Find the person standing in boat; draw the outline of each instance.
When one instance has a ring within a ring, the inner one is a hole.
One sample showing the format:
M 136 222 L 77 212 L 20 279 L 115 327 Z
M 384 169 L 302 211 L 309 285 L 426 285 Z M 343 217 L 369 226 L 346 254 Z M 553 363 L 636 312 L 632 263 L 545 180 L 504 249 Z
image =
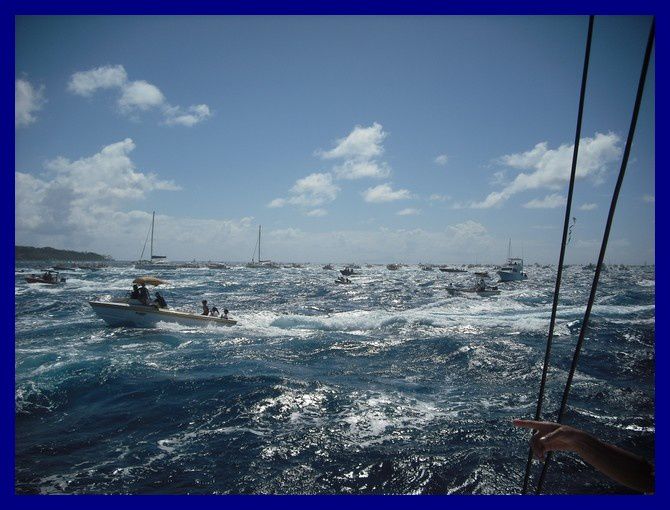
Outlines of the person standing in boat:
M 210 310 L 207 304 L 207 300 L 202 300 L 202 303 L 203 311 L 201 315 L 207 316 L 210 314 Z
M 139 289 L 139 301 L 144 305 L 149 305 L 150 303 L 150 294 L 147 288 L 146 287 L 145 283 L 142 283 Z
M 133 289 L 130 294 L 130 299 L 132 299 L 139 300 L 140 298 L 139 288 L 138 288 L 137 284 L 133 284 Z

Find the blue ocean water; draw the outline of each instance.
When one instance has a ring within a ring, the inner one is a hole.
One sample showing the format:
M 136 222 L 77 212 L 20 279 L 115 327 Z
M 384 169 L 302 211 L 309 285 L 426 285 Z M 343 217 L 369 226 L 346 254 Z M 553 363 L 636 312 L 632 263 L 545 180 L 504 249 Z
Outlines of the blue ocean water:
M 96 271 L 77 270 L 67 273 L 64 286 L 28 285 L 23 279 L 30 266 L 17 266 L 15 285 L 16 309 L 16 481 L 16 493 L 195 494 L 260 493 L 506 494 L 520 491 L 527 452 L 528 432 L 514 429 L 511 418 L 534 415 L 551 305 L 555 267 L 527 267 L 528 281 L 501 284 L 502 295 L 494 297 L 449 297 L 446 284 L 472 282 L 473 275 L 422 271 L 413 266 L 390 272 L 381 266 L 361 269 L 351 285 L 334 285 L 335 273 L 315 265 L 289 269 L 179 269 L 158 274 L 170 282 L 164 293 L 171 306 L 196 311 L 201 298 L 229 311 L 240 322 L 235 327 L 182 327 L 168 324 L 154 329 L 110 328 L 93 314 L 88 299 L 124 295 L 138 270 L 120 264 Z M 602 276 L 591 324 L 574 381 L 566 421 L 654 460 L 655 267 L 611 266 Z M 565 270 L 544 417 L 551 419 L 557 411 L 594 270 L 573 265 Z M 545 486 L 547 493 L 628 493 L 571 455 L 555 455 Z

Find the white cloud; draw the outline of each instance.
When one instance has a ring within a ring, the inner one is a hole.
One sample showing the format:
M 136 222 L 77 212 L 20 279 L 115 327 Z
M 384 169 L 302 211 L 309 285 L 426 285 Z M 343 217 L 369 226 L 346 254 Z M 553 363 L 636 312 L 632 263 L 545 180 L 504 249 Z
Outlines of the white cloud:
M 655 202 L 655 195 L 645 194 L 644 196 L 643 194 L 642 200 L 646 203 L 650 203 L 654 204 Z
M 180 125 L 190 127 L 206 119 L 211 116 L 211 112 L 208 106 L 205 104 L 190 106 L 186 112 L 179 107 L 167 107 L 164 113 L 166 119 L 165 122 L 168 125 Z
M 306 215 L 312 217 L 322 217 L 327 215 L 329 213 L 324 209 L 318 208 L 307 212 Z
M 402 216 L 416 215 L 420 214 L 420 210 L 413 208 L 406 208 L 401 210 L 396 213 L 397 215 Z
M 381 124 L 375 122 L 372 126 L 368 127 L 357 126 L 344 138 L 337 140 L 334 148 L 328 151 L 317 150 L 316 154 L 323 159 L 339 159 L 343 162 L 333 166 L 332 172 L 337 178 L 351 180 L 365 178 L 385 178 L 389 176 L 391 171 L 387 163 L 376 159 L 384 153 L 383 141 L 387 136 Z
M 212 113 L 208 105 L 204 104 L 193 105 L 186 108 L 170 105 L 161 91 L 157 86 L 144 80 L 129 81 L 126 71 L 122 65 L 104 66 L 87 71 L 76 72 L 72 75 L 68 84 L 68 90 L 77 95 L 84 96 L 90 96 L 99 89 L 117 89 L 120 93 L 117 103 L 122 113 L 130 115 L 154 109 L 160 110 L 163 116 L 165 125 L 191 127 L 210 117 Z
M 267 207 L 276 208 L 291 205 L 306 207 L 315 207 L 335 200 L 340 189 L 338 186 L 333 183 L 332 175 L 328 173 L 314 173 L 297 180 L 293 186 L 289 191 L 290 195 L 288 198 L 276 198 L 269 203 Z
M 323 159 L 333 159 L 337 158 L 350 159 L 359 159 L 368 160 L 376 157 L 382 154 L 384 149 L 381 144 L 388 134 L 384 132 L 381 124 L 375 122 L 372 126 L 368 127 L 356 126 L 347 137 L 337 140 L 337 145 L 332 149 L 328 151 L 316 151 Z
M 561 207 L 565 205 L 566 201 L 565 196 L 558 194 L 547 195 L 541 199 L 534 199 L 524 204 L 523 207 L 527 208 L 540 209 L 549 209 Z
M 127 74 L 123 66 L 117 65 L 115 66 L 103 66 L 87 71 L 76 72 L 72 75 L 68 84 L 68 90 L 78 95 L 87 97 L 93 94 L 97 90 L 103 88 L 120 88 L 126 85 L 127 79 Z
M 272 200 L 272 201 L 268 203 L 267 207 L 272 208 L 280 208 L 286 205 L 287 203 L 286 199 L 281 198 L 277 198 Z
M 521 192 L 534 189 L 544 189 L 557 190 L 569 180 L 573 146 L 564 144 L 556 149 L 549 149 L 546 141 L 538 144 L 532 149 L 522 153 L 506 155 L 500 158 L 499 162 L 512 169 L 523 170 L 529 170 L 529 173 L 520 173 L 508 184 L 501 190 L 490 193 L 483 201 L 472 203 L 471 208 L 489 208 L 501 205 L 512 196 Z M 579 157 L 576 178 L 590 178 L 597 184 L 601 183 L 609 163 L 618 160 L 621 154 L 620 139 L 615 133 L 605 134 L 598 133 L 592 138 L 583 138 L 580 143 Z
M 405 189 L 393 190 L 391 186 L 387 183 L 369 188 L 363 192 L 364 201 L 372 203 L 378 203 L 389 202 L 399 200 L 408 199 L 412 197 L 410 191 Z
M 441 166 L 445 166 L 448 162 L 449 159 L 447 155 L 445 154 L 441 154 L 436 157 L 434 161 L 435 161 L 435 163 Z
M 86 230 L 96 222 L 107 224 L 114 218 L 110 215 L 126 202 L 143 199 L 150 191 L 180 189 L 174 182 L 160 179 L 156 174 L 139 172 L 128 155 L 136 147 L 130 138 L 104 147 L 97 154 L 72 161 L 61 156 L 45 163 L 46 174 L 39 177 L 16 171 L 15 197 L 16 201 L 15 223 L 17 231 L 28 230 L 63 232 Z
M 129 111 L 136 109 L 143 111 L 155 107 L 163 105 L 165 101 L 165 97 L 157 87 L 143 80 L 139 80 L 126 84 L 123 88 L 122 95 L 117 102 L 123 111 Z
M 596 203 L 583 203 L 579 208 L 580 210 L 587 211 L 595 210 L 598 207 Z
M 449 198 L 452 198 L 448 195 L 436 194 L 431 194 L 429 198 L 429 201 L 434 201 L 432 202 L 439 201 L 444 202 L 451 199 Z
M 347 179 L 351 180 L 363 178 L 384 178 L 390 176 L 390 169 L 386 163 L 366 160 L 346 160 L 343 164 L 334 166 L 333 170 L 336 176 L 341 179 Z
M 472 240 L 481 240 L 487 236 L 487 229 L 481 223 L 471 220 L 464 221 L 466 222 L 448 226 L 447 231 L 453 238 L 457 242 L 466 242 Z
M 35 113 L 41 110 L 45 102 L 43 85 L 37 88 L 33 86 L 30 82 L 24 79 L 15 79 L 15 128 L 26 126 L 36 121 Z

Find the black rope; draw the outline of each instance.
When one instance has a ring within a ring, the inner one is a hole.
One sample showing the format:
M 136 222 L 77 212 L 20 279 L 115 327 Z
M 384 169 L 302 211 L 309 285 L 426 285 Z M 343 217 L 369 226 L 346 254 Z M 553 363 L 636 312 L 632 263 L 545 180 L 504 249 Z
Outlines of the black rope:
M 598 261 L 595 272 L 588 302 L 582 323 L 580 334 L 575 349 L 558 416 L 557 422 L 560 423 L 563 418 L 567 405 L 570 389 L 587 329 L 605 255 L 616 206 L 626 170 L 636 126 L 653 45 L 655 29 L 655 19 L 652 20 L 637 91 L 636 98 L 619 174 L 611 201 L 609 212 L 600 250 Z M 551 455 L 547 455 L 538 483 L 536 494 L 541 492 L 551 458 Z
M 594 18 L 591 14 L 589 20 L 581 87 L 571 170 L 562 237 L 561 249 L 558 264 L 548 336 L 535 416 L 536 421 L 540 419 L 549 364 L 561 282 L 571 214 L 571 208 L 581 132 L 582 120 L 589 63 Z M 532 448 L 529 449 L 523 485 L 522 493 L 526 495 L 533 456 Z

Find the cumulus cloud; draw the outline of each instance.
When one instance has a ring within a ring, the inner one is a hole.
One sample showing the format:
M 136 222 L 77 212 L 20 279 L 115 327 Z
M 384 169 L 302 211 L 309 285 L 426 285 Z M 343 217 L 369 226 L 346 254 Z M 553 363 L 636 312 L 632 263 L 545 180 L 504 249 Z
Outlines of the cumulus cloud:
M 332 173 L 340 179 L 383 178 L 390 176 L 390 167 L 385 163 L 376 159 L 383 154 L 384 150 L 382 143 L 387 136 L 381 124 L 376 122 L 370 127 L 357 126 L 345 137 L 337 140 L 334 148 L 327 151 L 319 150 L 315 151 L 322 159 L 329 160 L 333 159 L 343 161 L 333 166 Z
M 119 105 L 123 111 L 131 111 L 134 109 L 144 111 L 154 107 L 160 106 L 164 104 L 165 98 L 161 91 L 154 85 L 143 80 L 138 80 L 126 84 L 123 88 L 122 94 L 118 101 Z
M 564 144 L 555 149 L 549 149 L 547 142 L 540 142 L 532 149 L 526 152 L 506 155 L 499 159 L 499 163 L 511 169 L 529 171 L 520 173 L 508 184 L 499 191 L 492 192 L 483 201 L 471 203 L 472 208 L 487 208 L 499 206 L 516 194 L 527 190 L 540 189 L 559 190 L 569 179 L 573 149 L 573 145 Z M 617 134 L 611 133 L 605 134 L 598 133 L 592 138 L 586 137 L 581 140 L 576 178 L 591 178 L 595 184 L 601 183 L 607 170 L 609 164 L 619 159 L 621 154 L 620 139 Z
M 68 90 L 75 94 L 87 97 L 91 96 L 97 89 L 119 88 L 123 88 L 126 84 L 128 78 L 124 67 L 120 65 L 114 66 L 103 66 L 87 71 L 75 72 L 70 78 L 68 85 Z
M 179 107 L 170 107 L 165 110 L 165 123 L 168 125 L 182 125 L 188 127 L 190 127 L 202 121 L 211 116 L 210 108 L 205 104 L 191 106 L 185 111 Z
M 580 210 L 587 211 L 595 210 L 598 207 L 596 203 L 583 203 L 579 208 Z
M 363 192 L 364 201 L 372 203 L 381 203 L 412 198 L 412 195 L 409 190 L 403 189 L 393 190 L 390 184 L 386 183 L 373 187 L 369 188 Z
M 436 157 L 434 161 L 435 161 L 435 163 L 441 166 L 446 166 L 448 162 L 449 158 L 446 154 L 441 154 Z
M 431 194 L 429 198 L 429 201 L 434 202 L 438 201 L 443 202 L 450 200 L 451 197 L 449 195 L 435 194 Z
M 46 101 L 44 97 L 44 86 L 35 87 L 28 81 L 24 79 L 15 79 L 15 128 L 27 126 L 36 121 L 36 112 L 40 111 Z
M 276 198 L 269 203 L 268 207 L 275 208 L 282 207 L 286 205 L 293 205 L 307 207 L 315 207 L 335 200 L 340 189 L 338 186 L 333 183 L 332 175 L 328 173 L 313 173 L 296 181 L 292 188 L 289 190 L 290 196 L 286 198 Z
M 317 208 L 318 209 L 314 209 L 307 212 L 306 215 L 312 217 L 322 217 L 327 215 L 328 213 L 325 209 Z
M 99 222 L 101 214 L 114 212 L 124 202 L 143 199 L 150 191 L 161 190 L 173 191 L 180 189 L 173 181 L 160 179 L 155 173 L 144 173 L 137 170 L 129 155 L 135 147 L 134 141 L 128 139 L 103 147 L 97 154 L 72 161 L 63 157 L 58 157 L 45 163 L 46 174 L 38 176 L 16 171 L 15 189 L 16 207 L 15 221 L 17 230 L 29 230 L 61 232 L 88 228 L 94 222 Z M 102 222 L 107 223 L 111 217 Z
M 562 195 L 558 194 L 550 194 L 541 199 L 534 199 L 524 204 L 524 208 L 541 209 L 549 209 L 556 208 L 564 206 L 566 202 L 566 198 Z
M 405 216 L 416 215 L 420 214 L 420 210 L 413 208 L 406 208 L 397 212 L 396 214 L 400 216 Z
M 211 109 L 205 104 L 193 105 L 187 108 L 170 105 L 161 91 L 157 86 L 144 80 L 129 81 L 125 68 L 121 65 L 103 66 L 87 71 L 80 71 L 73 74 L 68 84 L 68 90 L 77 95 L 88 97 L 100 89 L 115 89 L 121 93 L 117 101 L 120 111 L 128 115 L 155 109 L 159 110 L 162 114 L 166 125 L 191 127 L 203 121 L 211 116 Z

